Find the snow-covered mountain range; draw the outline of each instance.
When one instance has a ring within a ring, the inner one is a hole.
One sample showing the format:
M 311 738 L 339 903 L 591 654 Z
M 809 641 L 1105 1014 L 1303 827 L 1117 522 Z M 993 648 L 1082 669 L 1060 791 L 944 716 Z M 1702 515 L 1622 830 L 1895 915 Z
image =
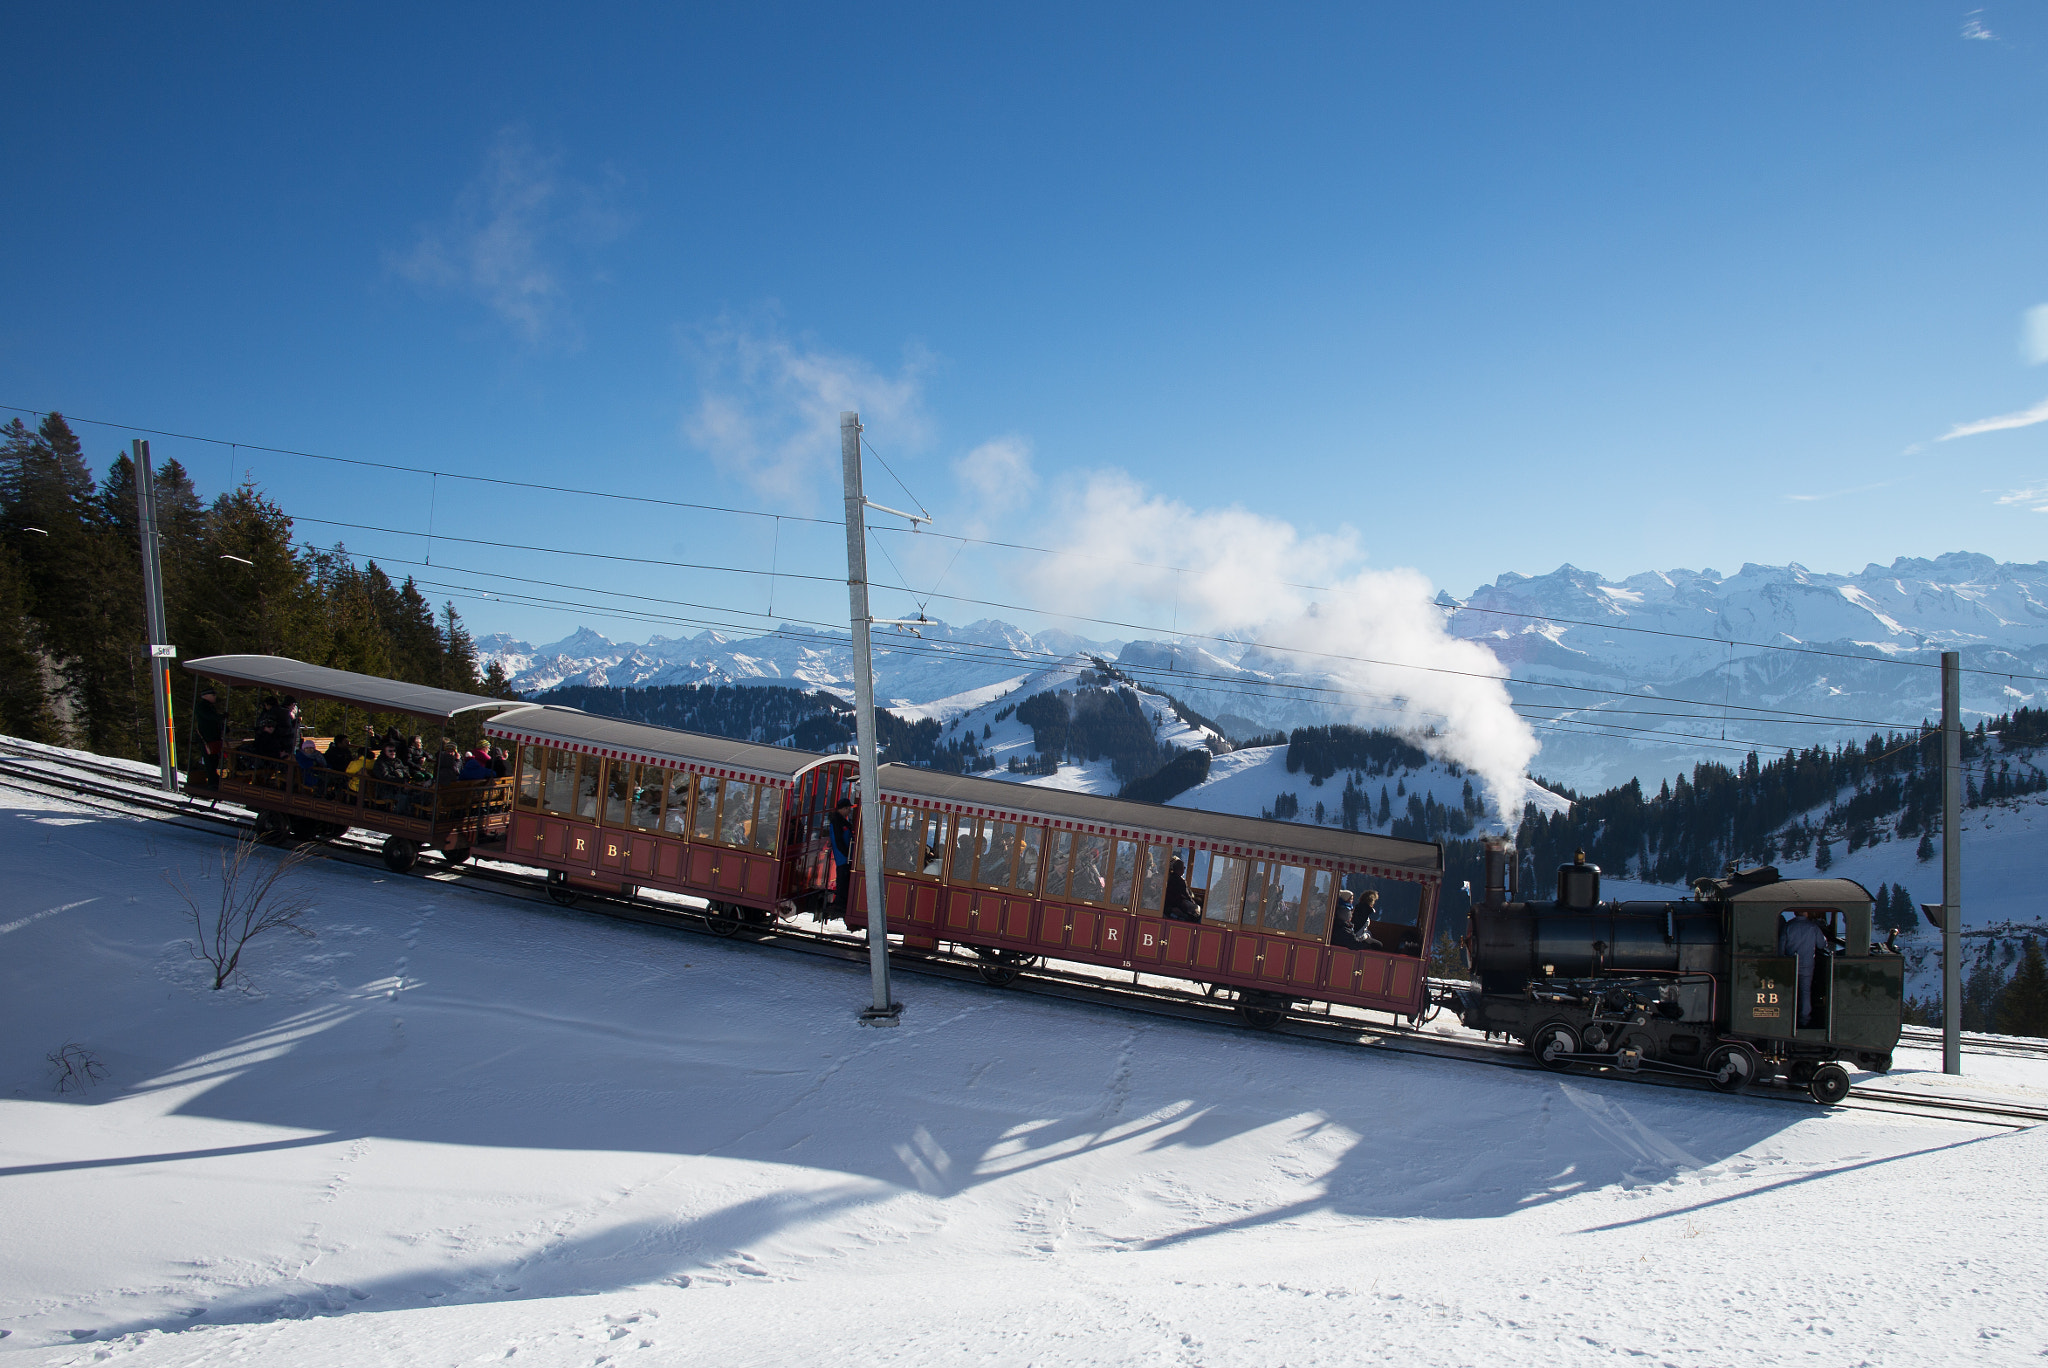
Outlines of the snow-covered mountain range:
M 1511 693 L 1540 729 L 1539 772 L 1584 791 L 1638 777 L 1654 783 L 1703 759 L 1734 760 L 1753 745 L 1773 749 L 1862 738 L 1880 727 L 1909 726 L 1938 712 L 1940 651 L 1962 653 L 1968 719 L 2046 702 L 2038 678 L 2048 672 L 2048 563 L 2013 564 L 1959 551 L 1930 560 L 1904 558 L 1851 575 L 1752 564 L 1727 577 L 1711 569 L 1652 572 L 1614 581 L 1567 564 L 1544 576 L 1505 575 L 1463 599 L 1440 595 L 1451 634 L 1485 644 L 1512 672 Z M 942 716 L 963 714 L 1053 665 L 1093 654 L 1212 718 L 1232 736 L 1356 718 L 1326 692 L 1329 679 L 1291 654 L 1208 639 L 1089 641 L 1058 630 L 1036 634 L 986 619 L 960 627 L 935 622 L 919 640 L 886 632 L 877 636 L 878 695 L 899 710 Z M 586 628 L 540 647 L 495 634 L 477 643 L 528 694 L 563 685 L 780 684 L 850 695 L 850 652 L 845 635 L 789 626 L 753 639 L 715 633 L 621 644 Z

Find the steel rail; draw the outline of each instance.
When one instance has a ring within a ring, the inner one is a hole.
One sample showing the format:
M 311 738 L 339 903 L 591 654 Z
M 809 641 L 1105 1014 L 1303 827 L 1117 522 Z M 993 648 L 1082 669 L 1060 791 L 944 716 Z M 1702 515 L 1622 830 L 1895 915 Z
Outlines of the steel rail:
M 136 809 L 155 810 L 158 820 L 210 835 L 249 830 L 246 820 L 208 800 L 130 787 L 144 778 L 108 764 L 25 750 L 11 740 L 0 747 L 39 762 L 35 767 L 0 758 L 0 787 L 41 793 L 132 817 Z M 1519 1047 L 1431 1037 L 1398 1023 L 1380 1024 L 1355 1016 L 1295 1009 L 1270 1034 L 1309 1045 L 1361 1049 L 1545 1074 L 1556 1073 L 1533 1060 Z M 591 913 L 708 936 L 708 911 L 578 890 L 573 908 L 550 898 L 545 871 L 527 866 L 506 867 L 474 853 L 468 863 L 420 869 L 423 877 L 565 914 Z M 1002 991 L 1164 1017 L 1243 1031 L 1233 1007 L 1200 992 L 1115 977 L 1040 966 L 1027 970 Z M 2017 1130 L 2048 1122 L 2048 1109 L 1904 1092 L 1861 1084 L 1831 1110 L 1852 1110 Z M 865 936 L 780 923 L 743 926 L 727 939 L 843 963 L 850 970 L 863 970 L 868 956 Z M 901 972 L 958 982 L 980 982 L 981 960 L 965 956 L 897 950 L 891 954 Z M 319 843 L 345 864 L 386 871 L 379 842 L 346 836 Z M 1814 1107 L 1803 1090 L 1765 1088 L 1721 1096 L 1724 1101 Z M 1630 1084 L 1698 1093 L 1710 1090 L 1695 1081 L 1638 1074 L 1626 1079 Z M 116 781 L 116 785 L 50 772 L 44 764 L 95 770 Z M 1590 1081 L 1608 1076 L 1604 1072 L 1560 1075 Z

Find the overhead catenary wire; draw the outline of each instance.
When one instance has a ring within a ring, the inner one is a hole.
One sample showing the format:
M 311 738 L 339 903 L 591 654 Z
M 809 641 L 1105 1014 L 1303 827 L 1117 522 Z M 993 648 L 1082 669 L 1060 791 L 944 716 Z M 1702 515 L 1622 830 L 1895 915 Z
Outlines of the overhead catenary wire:
M 769 519 L 777 519 L 838 528 L 842 520 L 518 480 L 331 455 L 76 416 L 67 414 L 66 421 L 228 447 L 231 452 L 241 448 L 320 461 L 455 479 L 505 487 Z M 1446 610 L 1722 644 L 1732 639 L 1720 636 L 1460 604 L 1436 605 Z M 919 535 L 948 537 L 959 542 L 1047 555 L 1085 558 L 1138 567 L 1187 572 L 1191 567 L 1132 560 L 1078 548 L 1054 549 L 1024 543 L 923 530 Z M 1732 644 L 1746 649 L 1781 652 L 1861 662 L 1938 670 L 1938 662 L 1907 660 L 1884 655 L 1834 651 L 1809 646 L 1735 640 Z M 1961 672 L 2048 683 L 2048 676 L 1964 665 Z M 1282 581 L 1288 587 L 1328 593 L 1341 592 L 1334 586 Z M 52 411 L 0 403 L 0 410 L 42 416 Z M 904 484 L 869 441 L 867 448 L 900 484 Z M 916 530 L 884 526 L 873 530 L 903 532 Z
M 844 525 L 837 519 L 532 482 L 312 452 L 65 414 L 65 421 L 227 447 L 367 468 L 442 477 L 504 487 L 734 515 L 834 527 Z M 1480 614 L 1734 646 L 1749 649 L 1936 670 L 1940 663 L 1771 642 L 1758 642 L 1644 626 L 1561 617 L 1518 610 L 1482 608 L 1467 604 L 1435 605 L 1444 611 Z M 872 530 L 951 538 L 961 543 L 1186 573 L 1194 567 L 1134 560 L 1079 548 L 1054 549 L 1025 543 L 884 525 Z M 2048 675 L 1964 666 L 1961 673 L 2048 683 Z M 925 507 L 864 436 L 867 448 L 924 512 Z M 1326 593 L 1342 592 L 1337 586 L 1280 581 L 1286 587 Z M 0 410 L 45 417 L 51 410 L 0 403 Z
M 1650 701 L 1641 695 L 1537 680 L 1520 679 L 1404 662 L 1381 661 L 1326 652 L 1292 651 L 1292 654 L 1318 656 L 1325 658 L 1360 661 L 1364 663 L 1497 680 L 1504 683 L 1518 683 L 1530 688 L 1554 688 L 1628 701 Z M 564 548 L 534 547 L 483 539 L 447 537 L 442 540 L 457 540 L 479 545 L 597 559 L 758 576 L 770 573 L 743 567 L 721 566 L 583 551 Z M 1829 717 L 1825 715 L 1796 713 L 1789 710 L 1760 708 L 1753 705 L 1733 705 L 1756 715 L 1749 721 L 1765 724 L 1804 724 L 1836 728 L 1871 726 L 1895 729 L 1910 729 L 1917 724 L 1888 722 L 1873 719 Z M 1308 686 L 1268 680 L 1265 685 L 1331 694 L 1341 698 L 1355 698 L 1361 691 L 1320 686 Z M 322 525 L 339 526 L 394 535 L 409 535 L 402 530 L 307 517 L 299 520 Z M 1048 612 L 1040 609 L 940 594 L 950 600 L 1029 612 Z M 1080 617 L 1084 620 L 1141 631 L 1158 632 L 1158 626 Z M 1705 708 L 1717 706 L 1706 701 L 1653 695 L 1657 702 L 1686 703 Z M 1210 677 L 1243 693 L 1241 682 L 1224 677 L 1202 676 L 1183 671 L 1176 673 L 1182 677 Z M 837 584 L 836 576 L 803 575 L 796 572 L 781 572 L 790 577 Z M 915 600 L 916 592 L 901 585 L 877 585 L 908 594 Z M 588 586 L 576 586 L 582 591 L 612 595 L 615 591 L 594 589 Z M 1221 642 L 1233 639 L 1197 634 L 1189 634 L 1208 640 Z M 396 563 L 412 563 L 401 557 L 386 557 Z M 608 611 L 599 605 L 586 605 L 590 611 Z M 762 616 L 747 610 L 731 609 L 749 616 Z M 1414 714 L 1411 707 L 1394 710 Z M 1051 612 L 1051 616 L 1080 616 Z M 1617 709 L 1602 709 L 1608 712 L 1621 711 Z M 472 570 L 467 573 L 488 573 Z M 1270 694 L 1250 696 L 1276 696 Z M 1562 705 L 1536 705 L 1555 707 Z

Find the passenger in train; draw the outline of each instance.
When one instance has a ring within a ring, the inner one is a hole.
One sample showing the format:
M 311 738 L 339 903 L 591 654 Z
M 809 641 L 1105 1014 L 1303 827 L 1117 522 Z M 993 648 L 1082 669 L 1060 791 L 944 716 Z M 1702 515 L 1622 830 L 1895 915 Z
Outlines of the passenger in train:
M 295 754 L 296 761 L 299 768 L 301 786 L 315 796 L 324 796 L 328 777 L 331 772 L 314 739 L 309 737 L 303 740 Z
M 304 724 L 298 702 L 294 696 L 285 696 L 280 703 L 279 730 L 287 739 L 289 749 L 296 750 L 304 737 Z
M 833 902 L 833 915 L 844 921 L 849 905 L 852 883 L 853 844 L 855 835 L 854 805 L 850 799 L 842 797 L 835 806 L 830 819 L 830 838 L 835 871 Z
M 1340 888 L 1337 893 L 1332 924 L 1332 944 L 1340 948 L 1357 948 L 1360 934 L 1355 922 L 1355 893 L 1350 888 Z
M 506 749 L 493 742 L 488 744 L 487 761 L 496 779 L 508 777 L 511 772 L 511 759 Z
M 424 744 L 422 736 L 416 734 L 410 738 L 402 757 L 405 763 L 424 781 L 434 774 L 434 763 Z
M 278 760 L 285 758 L 289 752 L 286 738 L 281 734 L 275 717 L 266 717 L 259 721 L 256 734 L 247 747 L 250 753 L 267 759 Z
M 1188 886 L 1181 857 L 1175 856 L 1169 860 L 1164 900 L 1164 914 L 1167 918 L 1190 922 L 1200 922 L 1201 911 Z
M 481 744 L 465 758 L 458 776 L 464 781 L 489 780 L 500 777 L 492 764 L 488 750 Z
M 219 706 L 215 686 L 206 683 L 200 690 L 194 716 L 194 728 L 199 741 L 197 773 L 194 781 L 207 787 L 217 787 L 219 782 L 219 766 L 225 738 L 226 719 Z
M 371 771 L 373 779 L 378 781 L 373 791 L 375 801 L 389 804 L 392 812 L 400 816 L 409 815 L 412 797 L 405 788 L 413 779 L 413 773 L 400 757 L 395 747 L 387 745 L 381 752 Z
M 346 767 L 348 778 L 348 790 L 351 795 L 359 795 L 361 791 L 361 782 L 363 774 L 372 770 L 378 758 L 379 750 L 373 745 L 355 754 Z
M 433 782 L 438 786 L 458 782 L 462 777 L 462 758 L 453 737 L 444 737 L 435 760 Z
M 337 734 L 331 742 L 324 756 L 325 763 L 330 770 L 344 773 L 355 759 L 355 752 L 344 735 Z

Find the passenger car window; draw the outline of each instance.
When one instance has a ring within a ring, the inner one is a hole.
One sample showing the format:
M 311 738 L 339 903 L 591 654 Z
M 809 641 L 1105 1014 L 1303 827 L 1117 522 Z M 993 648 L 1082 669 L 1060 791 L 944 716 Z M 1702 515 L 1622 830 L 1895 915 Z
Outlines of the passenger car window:
M 545 776 L 541 803 L 544 810 L 565 815 L 573 815 L 577 756 L 571 752 L 550 748 L 545 751 L 546 759 Z
M 545 771 L 547 751 L 541 747 L 528 745 L 520 747 L 520 767 L 515 800 L 518 807 L 536 810 L 540 805 L 542 787 Z
M 723 786 L 724 790 L 720 816 L 719 839 L 723 844 L 743 847 L 750 844 L 754 823 L 754 785 L 746 781 L 726 779 Z
M 1204 910 L 1204 920 L 1225 923 L 1236 923 L 1243 904 L 1248 860 L 1217 855 L 1213 858 Z
M 1263 911 L 1261 922 L 1263 929 L 1292 933 L 1298 929 L 1301 915 L 1301 904 L 1306 872 L 1301 866 L 1268 864 Z
M 603 761 L 599 757 L 585 755 L 580 757 L 575 804 L 575 816 L 595 820 L 597 814 L 602 778 Z
M 914 873 L 921 872 L 924 851 L 923 832 L 926 814 L 920 809 L 891 804 L 885 807 L 885 869 L 892 871 Z
M 998 888 L 1006 886 L 1010 880 L 1017 832 L 1016 823 L 998 821 L 985 824 L 976 882 Z
M 1328 870 L 1315 870 L 1310 873 L 1306 892 L 1303 901 L 1302 933 L 1320 939 L 1326 936 L 1329 924 L 1329 914 L 1335 881 L 1334 874 Z
M 643 830 L 660 830 L 662 807 L 666 786 L 666 770 L 650 765 L 635 765 L 634 770 L 634 784 L 627 821 L 632 827 Z
M 716 818 L 720 786 L 718 779 L 703 775 L 697 784 L 697 794 L 693 824 L 694 838 L 701 840 L 714 840 L 717 832 Z
M 755 820 L 753 845 L 756 850 L 770 852 L 775 851 L 780 831 L 784 791 L 769 785 L 757 785 L 757 815 Z
M 605 790 L 606 795 L 604 821 L 610 825 L 625 825 L 633 798 L 633 781 L 635 766 L 629 762 L 614 760 L 608 763 Z
M 1131 900 L 1137 867 L 1138 851 L 1137 843 L 1129 841 L 1116 841 L 1115 852 L 1109 902 L 1118 906 L 1128 906 Z
M 1049 899 L 1067 898 L 1074 840 L 1072 831 L 1060 831 L 1053 833 L 1043 896 Z
M 952 847 L 948 865 L 947 877 L 950 882 L 963 883 L 972 881 L 973 861 L 977 845 L 977 830 L 980 824 L 979 820 L 957 816 L 954 820 Z
M 1140 890 L 1139 905 L 1143 910 L 1158 912 L 1163 908 L 1167 865 L 1171 852 L 1168 847 L 1157 845 L 1145 845 L 1144 850 L 1144 864 Z
M 1247 861 L 1246 869 L 1242 924 L 1256 927 L 1259 923 L 1266 881 L 1267 861 Z
M 1045 829 L 1027 825 L 1022 828 L 1015 872 L 1011 886 L 1018 891 L 1034 892 L 1037 885 L 1041 851 Z
M 664 822 L 665 831 L 686 837 L 689 833 L 689 818 L 691 810 L 691 775 L 683 770 L 669 773 Z
M 1074 899 L 1097 903 L 1108 902 L 1110 865 L 1112 855 L 1110 839 L 1104 836 L 1083 834 L 1076 837 L 1069 894 Z

